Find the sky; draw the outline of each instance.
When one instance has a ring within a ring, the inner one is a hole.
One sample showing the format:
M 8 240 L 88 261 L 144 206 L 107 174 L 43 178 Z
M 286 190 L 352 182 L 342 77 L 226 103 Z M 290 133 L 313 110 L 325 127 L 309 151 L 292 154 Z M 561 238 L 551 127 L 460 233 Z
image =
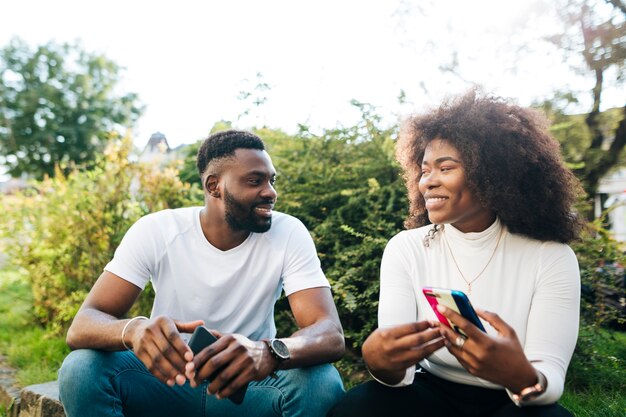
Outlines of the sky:
M 110 0 L 106 2 L 1 0 L 0 47 L 17 35 L 33 46 L 49 42 L 80 42 L 86 51 L 102 53 L 124 68 L 119 92 L 136 92 L 146 109 L 133 131 L 134 142 L 141 147 L 155 131 L 164 133 L 172 147 L 203 139 L 218 120 L 231 120 L 240 128 L 264 125 L 294 133 L 300 123 L 317 130 L 352 125 L 360 115 L 350 103 L 353 99 L 374 105 L 389 124 L 407 115 L 437 105 L 444 97 L 463 92 L 476 82 L 489 92 L 512 98 L 524 106 L 550 96 L 554 90 L 567 88 L 582 92 L 584 109 L 593 80 L 576 76 L 560 53 L 538 38 L 556 27 L 549 7 L 543 1 L 479 0 L 418 1 L 394 0 L 323 0 L 311 1 L 281 0 L 177 1 Z M 623 105 L 623 89 L 606 93 L 605 106 Z M 238 97 L 243 90 L 268 99 L 260 107 Z M 456 73 L 441 69 L 455 61 L 459 64 Z M 269 90 L 255 92 L 255 85 L 267 82 Z M 404 104 L 397 99 L 402 90 L 406 96 Z

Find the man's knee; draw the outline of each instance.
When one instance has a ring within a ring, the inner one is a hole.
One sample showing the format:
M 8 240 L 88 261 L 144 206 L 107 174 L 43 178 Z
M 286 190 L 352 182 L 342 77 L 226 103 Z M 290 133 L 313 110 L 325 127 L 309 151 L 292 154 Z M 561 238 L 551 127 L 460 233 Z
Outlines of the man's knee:
M 73 351 L 66 357 L 59 371 L 58 378 L 60 387 L 74 385 L 80 381 L 85 381 L 89 374 L 100 368 L 99 352 L 92 350 L 83 349 Z
M 330 364 L 288 370 L 288 385 L 293 388 L 291 397 L 287 402 L 299 409 L 307 409 L 313 415 L 325 415 L 327 411 L 343 397 L 345 392 L 341 378 L 337 370 Z
M 59 391 L 61 399 L 68 399 L 72 393 L 76 394 L 80 393 L 85 394 L 94 390 L 98 391 L 103 389 L 100 385 L 105 381 L 109 381 L 109 377 L 111 373 L 115 372 L 116 365 L 125 353 L 119 352 L 110 352 L 87 349 L 80 349 L 71 352 L 65 359 L 58 373 Z
M 327 364 L 316 366 L 303 368 L 293 369 L 292 382 L 297 386 L 304 387 L 313 395 L 319 396 L 319 395 L 332 397 L 341 396 L 345 393 L 342 381 L 338 372 L 334 366 Z

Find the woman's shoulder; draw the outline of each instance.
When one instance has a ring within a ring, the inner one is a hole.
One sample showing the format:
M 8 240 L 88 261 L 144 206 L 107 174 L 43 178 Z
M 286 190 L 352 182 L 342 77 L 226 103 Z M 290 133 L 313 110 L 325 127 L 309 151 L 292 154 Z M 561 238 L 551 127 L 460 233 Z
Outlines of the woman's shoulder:
M 509 233 L 509 243 L 525 254 L 534 253 L 538 255 L 538 259 L 551 259 L 562 258 L 575 260 L 576 256 L 572 248 L 568 244 L 554 241 L 544 241 L 532 238 L 519 234 Z
M 540 240 L 526 236 L 521 234 L 515 233 L 509 231 L 508 235 L 511 242 L 517 244 L 521 246 L 530 247 L 534 247 L 539 248 L 543 250 L 549 250 L 561 252 L 568 252 L 573 251 L 568 244 L 555 241 L 544 240 Z
M 432 226 L 428 225 L 413 229 L 403 230 L 399 232 L 390 239 L 387 244 L 387 248 L 394 248 L 407 247 L 415 249 L 416 248 L 424 248 L 424 239 Z

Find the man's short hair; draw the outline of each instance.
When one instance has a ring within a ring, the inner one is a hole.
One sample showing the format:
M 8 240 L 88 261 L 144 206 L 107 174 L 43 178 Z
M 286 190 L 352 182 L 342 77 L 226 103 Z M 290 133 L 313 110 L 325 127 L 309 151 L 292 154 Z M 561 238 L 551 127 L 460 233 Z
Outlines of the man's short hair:
M 265 146 L 262 140 L 256 135 L 250 132 L 238 130 L 227 130 L 212 134 L 208 137 L 204 141 L 198 150 L 197 157 L 197 168 L 201 179 L 211 162 L 224 158 L 233 157 L 237 149 L 246 149 L 265 150 Z

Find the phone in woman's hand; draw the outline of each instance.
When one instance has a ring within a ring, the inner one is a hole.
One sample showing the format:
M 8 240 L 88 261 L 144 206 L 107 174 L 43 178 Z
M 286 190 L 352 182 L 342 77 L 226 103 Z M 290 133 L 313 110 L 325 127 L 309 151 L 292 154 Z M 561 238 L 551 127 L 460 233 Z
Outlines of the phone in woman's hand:
M 437 310 L 437 305 L 441 304 L 450 309 L 458 313 L 485 333 L 485 329 L 465 293 L 455 290 L 431 287 L 424 287 L 422 291 L 440 322 L 454 330 L 465 337 L 468 337 L 460 328 L 450 321 Z

